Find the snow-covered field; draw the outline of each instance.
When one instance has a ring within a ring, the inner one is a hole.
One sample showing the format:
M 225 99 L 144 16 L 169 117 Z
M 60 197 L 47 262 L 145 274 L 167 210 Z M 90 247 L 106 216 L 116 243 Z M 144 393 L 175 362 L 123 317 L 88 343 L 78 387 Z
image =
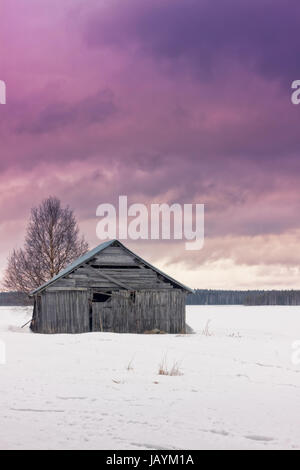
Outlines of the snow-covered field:
M 6 344 L 6 365 L 0 365 L 0 449 L 281 449 L 300 448 L 299 410 L 300 406 L 300 366 L 292 361 L 292 343 L 300 339 L 300 307 L 231 307 L 212 306 L 208 307 L 188 307 L 187 320 L 197 334 L 184 336 L 168 335 L 123 335 L 104 333 L 97 334 L 44 336 L 31 334 L 28 328 L 21 330 L 20 326 L 30 318 L 30 308 L 0 308 L 0 341 Z M 178 363 L 183 375 L 175 376 L 158 376 L 159 366 L 165 356 L 170 369 L 174 362 Z M 210 336 L 203 334 L 208 320 Z

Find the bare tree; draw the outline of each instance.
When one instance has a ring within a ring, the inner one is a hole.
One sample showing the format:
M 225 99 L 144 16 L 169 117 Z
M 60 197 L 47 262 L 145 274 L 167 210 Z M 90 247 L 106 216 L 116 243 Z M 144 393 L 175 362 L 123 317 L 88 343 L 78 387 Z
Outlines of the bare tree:
M 50 197 L 41 203 L 41 205 L 31 210 L 31 215 L 27 229 L 24 248 L 18 250 L 14 250 L 8 259 L 8 264 L 4 278 L 4 287 L 8 290 L 24 292 L 29 292 L 38 287 L 49 280 L 77 258 L 87 252 L 88 245 L 84 238 L 79 236 L 79 228 L 74 213 L 69 207 L 63 208 L 59 199 L 54 197 Z

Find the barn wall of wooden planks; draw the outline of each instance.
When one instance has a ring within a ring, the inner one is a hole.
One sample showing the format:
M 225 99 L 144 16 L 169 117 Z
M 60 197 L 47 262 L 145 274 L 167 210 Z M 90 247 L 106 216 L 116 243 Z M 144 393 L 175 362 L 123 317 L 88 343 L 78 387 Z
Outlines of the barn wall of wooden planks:
M 123 333 L 142 333 L 156 329 L 168 333 L 185 333 L 185 306 L 187 291 L 172 282 L 162 274 L 153 269 L 134 256 L 116 242 L 86 262 L 75 268 L 71 272 L 52 283 L 46 288 L 34 295 L 34 308 L 33 319 L 31 327 L 34 332 L 47 334 L 68 333 L 84 333 L 94 331 L 105 331 Z

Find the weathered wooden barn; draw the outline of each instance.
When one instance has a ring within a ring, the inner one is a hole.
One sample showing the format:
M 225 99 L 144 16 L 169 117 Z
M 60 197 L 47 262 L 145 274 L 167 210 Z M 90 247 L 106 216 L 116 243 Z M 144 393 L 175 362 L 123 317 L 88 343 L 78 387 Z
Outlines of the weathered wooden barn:
M 142 259 L 127 248 L 119 240 L 113 240 L 102 244 L 77 260 L 48 282 L 31 293 L 34 300 L 34 308 L 31 326 L 32 331 L 46 334 L 95 332 L 100 331 L 126 333 L 143 333 L 149 331 L 157 330 L 169 333 L 180 333 L 185 332 L 185 309 L 186 295 L 192 290 L 173 279 Z

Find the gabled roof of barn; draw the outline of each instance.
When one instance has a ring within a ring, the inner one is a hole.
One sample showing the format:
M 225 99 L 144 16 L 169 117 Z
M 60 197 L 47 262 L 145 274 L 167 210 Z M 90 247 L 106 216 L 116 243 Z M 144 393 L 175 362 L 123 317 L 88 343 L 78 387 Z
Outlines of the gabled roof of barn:
M 126 250 L 130 254 L 145 265 L 153 270 L 162 276 L 174 285 L 190 293 L 194 292 L 193 290 L 181 283 L 177 281 L 149 263 L 130 250 L 123 244 L 118 240 L 114 239 L 103 243 L 99 245 L 76 260 L 55 276 L 50 280 L 35 290 L 30 293 L 30 297 L 42 291 L 54 283 L 58 280 L 66 276 L 71 273 L 78 268 L 94 258 L 97 255 L 108 247 L 114 244 L 117 244 Z

